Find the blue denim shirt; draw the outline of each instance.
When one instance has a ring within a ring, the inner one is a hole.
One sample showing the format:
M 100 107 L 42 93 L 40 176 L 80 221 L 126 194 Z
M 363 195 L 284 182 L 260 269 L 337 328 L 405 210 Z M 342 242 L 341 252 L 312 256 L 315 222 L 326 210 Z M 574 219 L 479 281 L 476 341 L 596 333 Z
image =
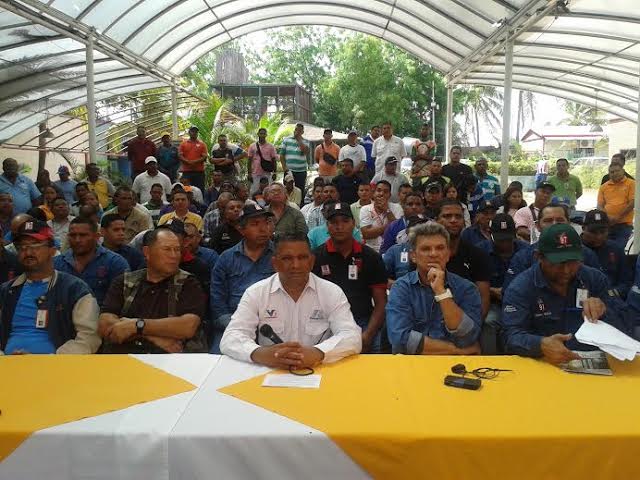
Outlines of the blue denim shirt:
M 407 274 L 411 269 L 411 264 L 409 257 L 410 247 L 408 243 L 403 244 L 397 244 L 392 246 L 384 253 L 383 258 L 387 272 L 388 277 L 396 280 Z
M 507 288 L 517 275 L 531 267 L 535 262 L 535 255 L 538 245 L 538 241 L 520 250 L 514 255 L 504 276 L 503 289 Z M 584 265 L 600 270 L 601 268 L 598 258 L 594 252 L 589 248 L 583 245 L 583 261 Z
M 75 263 L 72 249 L 67 250 L 64 254 L 54 257 L 54 268 L 59 271 L 65 272 L 83 280 L 89 287 L 96 297 L 98 305 L 102 305 L 108 289 L 111 284 L 116 277 L 126 271 L 129 271 L 129 265 L 123 257 L 109 250 L 102 246 L 98 246 L 94 257 L 80 274 L 74 268 Z
M 432 289 L 421 284 L 418 271 L 412 271 L 396 281 L 392 287 L 386 307 L 386 318 L 389 339 L 394 353 L 419 354 L 418 346 L 423 336 L 438 340 L 449 341 L 461 348 L 469 346 L 478 340 L 481 328 L 481 300 L 479 291 L 473 283 L 449 272 L 446 273 L 446 282 L 453 295 L 453 300 L 463 311 L 463 319 L 456 330 L 449 330 L 444 323 L 444 318 L 440 305 L 435 301 Z
M 267 278 L 275 272 L 272 266 L 271 261 L 274 252 L 272 242 L 268 245 L 260 258 L 255 262 L 244 254 L 244 241 L 241 242 L 221 254 L 211 274 L 210 299 L 211 311 L 214 319 L 225 314 L 230 315 L 234 313 L 241 298 L 247 288 L 257 282 Z
M 521 240 L 516 239 L 514 242 L 514 246 L 513 255 L 508 259 L 503 259 L 498 253 L 494 251 L 494 244 L 490 242 L 489 254 L 492 266 L 491 281 L 490 286 L 494 288 L 501 288 L 504 284 L 505 275 L 511 260 L 518 252 L 529 247 L 529 244 Z
M 520 274 L 507 289 L 503 296 L 503 309 L 501 321 L 505 339 L 505 346 L 507 353 L 536 357 L 542 356 L 541 339 L 554 334 L 574 334 L 583 323 L 583 310 L 576 307 L 576 288 L 587 289 L 589 297 L 598 297 L 605 303 L 607 310 L 602 320 L 628 334 L 630 327 L 629 323 L 630 317 L 627 307 L 619 297 L 616 291 L 611 288 L 605 275 L 598 270 L 584 265 L 580 267 L 574 280 L 570 286 L 567 296 L 562 296 L 551 290 L 538 261 L 533 266 Z M 592 350 L 596 347 L 579 343 L 573 338 L 566 343 L 567 348 L 574 350 Z
M 483 235 L 478 224 L 473 225 L 464 229 L 461 234 L 460 239 L 469 243 L 479 248 L 488 253 L 491 249 L 492 242 Z
M 612 288 L 616 289 L 622 298 L 625 300 L 633 282 L 633 274 L 632 270 L 627 264 L 623 248 L 611 240 L 608 240 L 603 246 L 597 249 L 592 249 L 599 261 L 600 269 L 608 278 Z
M 215 266 L 219 257 L 218 253 L 214 250 L 205 247 L 199 246 L 196 255 L 196 257 L 204 262 L 210 268 L 208 269 L 213 269 Z
M 0 193 L 7 193 L 11 195 L 13 202 L 13 214 L 14 216 L 21 213 L 25 213 L 33 206 L 32 202 L 38 199 L 41 194 L 33 181 L 24 175 L 18 174 L 14 184 L 3 174 L 0 177 Z

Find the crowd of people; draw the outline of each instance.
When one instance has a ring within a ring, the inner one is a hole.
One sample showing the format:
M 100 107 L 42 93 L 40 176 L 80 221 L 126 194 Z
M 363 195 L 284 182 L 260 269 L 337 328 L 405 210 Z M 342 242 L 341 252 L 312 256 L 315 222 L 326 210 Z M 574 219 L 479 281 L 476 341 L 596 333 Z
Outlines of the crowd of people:
M 462 148 L 452 146 L 446 165 L 436 155 L 429 125 L 424 125 L 410 152 L 386 122 L 361 139 L 351 131 L 343 148 L 334 143 L 329 128 L 313 152 L 300 123 L 278 148 L 268 142 L 266 129 L 257 131 L 257 141 L 244 149 L 221 135 L 209 152 L 196 127 L 189 128 L 188 137 L 176 147 L 167 133 L 157 147 L 140 126 L 127 147 L 133 173 L 132 185 L 115 188 L 95 164 L 86 165 L 86 180 L 72 181 L 68 167 L 59 167 L 57 182 L 42 174 L 35 183 L 19 172 L 16 160 L 5 158 L 0 183 L 0 224 L 4 248 L 0 248 L 0 349 L 6 354 L 212 352 L 273 367 L 297 370 L 359 353 L 440 354 L 519 354 L 561 364 L 577 357 L 576 351 L 593 348 L 572 338 L 582 322 L 602 320 L 632 335 L 640 312 L 640 277 L 624 251 L 633 227 L 634 181 L 624 170 L 624 157 L 615 154 L 598 194 L 597 208 L 587 213 L 578 229 L 572 223 L 583 188 L 565 158 L 556 160 L 557 175 L 538 179 L 533 203 L 526 205 L 521 184 L 513 181 L 504 193 L 483 158 L 471 166 L 461 162 Z M 307 183 L 308 162 L 317 163 L 318 176 Z M 413 165 L 406 175 L 400 171 L 400 161 L 410 155 Z M 212 163 L 211 185 L 205 183 L 205 163 Z M 248 178 L 239 178 L 243 160 L 247 163 Z

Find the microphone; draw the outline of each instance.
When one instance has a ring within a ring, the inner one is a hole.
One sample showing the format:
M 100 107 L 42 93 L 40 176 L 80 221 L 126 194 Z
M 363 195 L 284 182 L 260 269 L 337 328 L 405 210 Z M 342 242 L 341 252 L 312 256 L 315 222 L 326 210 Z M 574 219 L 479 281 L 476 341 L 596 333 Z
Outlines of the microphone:
M 263 336 L 271 340 L 274 344 L 278 344 L 283 343 L 283 340 L 273 331 L 272 327 L 268 324 L 264 324 L 260 327 L 259 331 Z

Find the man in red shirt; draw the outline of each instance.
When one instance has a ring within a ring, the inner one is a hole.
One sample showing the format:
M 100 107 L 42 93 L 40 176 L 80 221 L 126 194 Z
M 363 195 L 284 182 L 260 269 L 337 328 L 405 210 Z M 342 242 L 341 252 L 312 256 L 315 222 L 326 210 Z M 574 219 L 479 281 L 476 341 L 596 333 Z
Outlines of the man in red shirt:
M 189 127 L 189 139 L 183 141 L 179 147 L 178 156 L 182 166 L 182 178 L 189 178 L 192 185 L 198 187 L 201 191 L 205 191 L 205 184 L 204 170 L 205 162 L 208 156 L 206 144 L 198 139 L 199 129 L 195 126 Z
M 131 163 L 131 176 L 133 180 L 138 175 L 146 171 L 145 164 L 145 159 L 149 156 L 156 156 L 156 145 L 150 140 L 146 138 L 146 130 L 144 126 L 138 126 L 137 131 L 137 136 L 129 141 L 127 147 L 127 152 L 128 158 Z

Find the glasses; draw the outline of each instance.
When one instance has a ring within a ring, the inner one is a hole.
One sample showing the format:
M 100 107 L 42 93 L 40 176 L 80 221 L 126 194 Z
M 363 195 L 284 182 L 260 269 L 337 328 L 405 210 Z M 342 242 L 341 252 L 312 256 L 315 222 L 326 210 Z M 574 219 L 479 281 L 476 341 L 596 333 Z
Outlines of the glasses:
M 17 251 L 20 252 L 25 252 L 34 251 L 37 249 L 44 247 L 49 247 L 49 243 L 43 242 L 39 243 L 30 244 L 22 245 L 17 245 L 15 246 Z
M 494 379 L 499 376 L 500 372 L 512 372 L 512 370 L 506 369 L 501 369 L 486 367 L 477 368 L 471 371 L 467 371 L 465 365 L 461 364 L 455 364 L 451 369 L 452 373 L 464 376 L 467 375 L 472 375 L 477 378 L 484 379 Z

